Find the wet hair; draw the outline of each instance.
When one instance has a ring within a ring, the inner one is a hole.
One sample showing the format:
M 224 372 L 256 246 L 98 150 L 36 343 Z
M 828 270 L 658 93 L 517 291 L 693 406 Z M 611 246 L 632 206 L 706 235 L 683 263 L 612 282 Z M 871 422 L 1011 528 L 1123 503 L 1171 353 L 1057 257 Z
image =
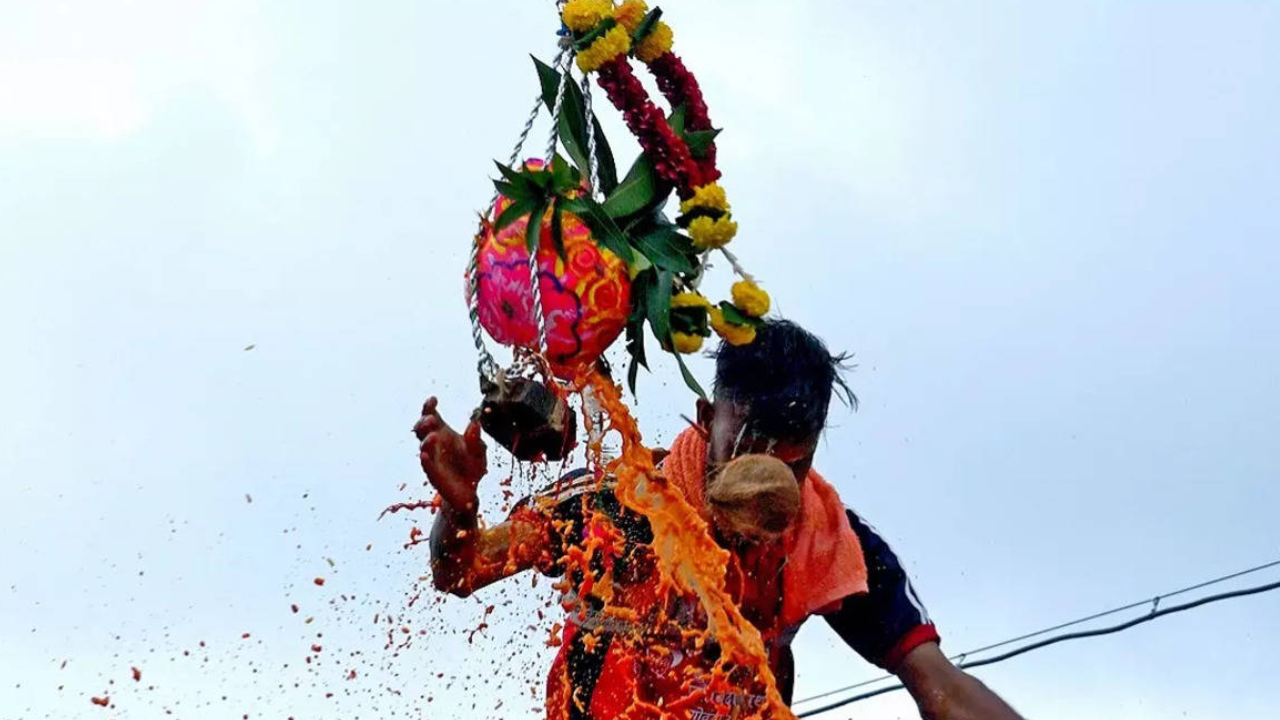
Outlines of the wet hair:
M 750 420 L 747 432 L 779 440 L 807 440 L 819 434 L 825 426 L 832 394 L 837 391 L 845 403 L 856 409 L 857 399 L 841 375 L 849 355 L 832 355 L 821 339 L 791 321 L 771 318 L 758 327 L 755 342 L 736 347 L 724 341 L 714 353 L 716 364 L 714 392 L 716 398 L 747 406 Z

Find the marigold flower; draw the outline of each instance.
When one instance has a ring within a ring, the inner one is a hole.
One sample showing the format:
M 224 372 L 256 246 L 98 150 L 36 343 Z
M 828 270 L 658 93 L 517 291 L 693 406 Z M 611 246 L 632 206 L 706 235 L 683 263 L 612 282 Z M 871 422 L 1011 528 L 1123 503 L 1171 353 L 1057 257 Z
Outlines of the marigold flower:
M 710 312 L 710 322 L 712 327 L 718 335 L 731 345 L 740 346 L 752 343 L 756 337 L 756 328 L 751 325 L 740 325 L 728 322 L 720 308 L 713 308 Z
M 674 350 L 679 353 L 684 354 L 689 354 L 694 353 L 701 349 L 704 340 L 702 336 L 694 334 L 690 334 L 679 332 L 673 332 L 671 336 Z
M 578 67 L 585 73 L 594 72 L 608 62 L 629 52 L 631 45 L 631 39 L 629 34 L 623 26 L 617 25 L 595 41 L 587 48 L 579 52 L 577 56 Z
M 741 280 L 733 285 L 731 291 L 733 304 L 745 314 L 752 317 L 761 317 L 769 311 L 771 303 L 769 294 L 753 282 L 748 280 Z
M 574 32 L 585 33 L 595 28 L 602 20 L 610 15 L 613 9 L 611 0 L 571 0 L 565 6 L 562 12 L 562 20 L 567 27 Z
M 720 248 L 729 243 L 737 233 L 738 225 L 727 216 L 714 219 L 704 216 L 693 219 L 688 228 L 694 247 L 700 250 Z
M 670 52 L 673 46 L 673 32 L 669 25 L 659 20 L 654 27 L 651 33 L 641 40 L 635 48 L 635 56 L 643 62 L 649 63 Z
M 715 182 L 695 189 L 693 197 L 682 202 L 680 208 L 681 212 L 686 214 L 697 208 L 701 208 L 724 211 L 728 211 L 730 207 L 724 189 Z
M 613 18 L 630 33 L 634 33 L 648 12 L 648 5 L 642 0 L 627 0 L 614 9 Z
M 699 307 L 710 308 L 712 303 L 703 296 L 694 292 L 683 292 L 673 296 L 670 304 L 671 308 L 680 308 Z

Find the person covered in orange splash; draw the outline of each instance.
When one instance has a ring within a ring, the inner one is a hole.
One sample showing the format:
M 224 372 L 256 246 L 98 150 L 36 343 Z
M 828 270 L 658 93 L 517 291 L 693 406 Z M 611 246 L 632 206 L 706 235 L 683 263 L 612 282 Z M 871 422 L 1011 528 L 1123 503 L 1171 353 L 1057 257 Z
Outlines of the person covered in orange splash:
M 769 320 L 759 327 L 755 342 L 739 346 L 724 343 L 717 352 L 713 400 L 697 402 L 697 424 L 678 435 L 661 465 L 662 473 L 710 523 L 719 544 L 731 553 L 726 584 L 745 617 L 760 631 L 779 690 L 789 704 L 794 684 L 794 662 L 789 644 L 804 621 L 817 614 L 859 655 L 899 676 L 928 720 L 1019 720 L 1018 714 L 983 684 L 954 665 L 941 653 L 939 635 L 896 555 L 875 529 L 842 503 L 834 489 L 812 467 L 833 394 L 856 401 L 840 375 L 842 357 L 833 357 L 821 340 L 789 320 Z M 548 716 L 574 720 L 671 715 L 702 720 L 759 715 L 764 703 L 760 678 L 710 673 L 719 653 L 715 642 L 687 629 L 697 623 L 697 605 L 686 598 L 661 598 L 649 544 L 654 539 L 644 518 L 626 509 L 613 494 L 610 480 L 578 471 L 520 503 L 503 524 L 481 529 L 476 488 L 486 472 L 485 446 L 475 421 L 459 434 L 444 422 L 432 397 L 415 427 L 424 471 L 441 498 L 431 537 L 433 583 L 441 591 L 463 596 L 530 568 L 561 577 L 568 617 L 548 683 Z

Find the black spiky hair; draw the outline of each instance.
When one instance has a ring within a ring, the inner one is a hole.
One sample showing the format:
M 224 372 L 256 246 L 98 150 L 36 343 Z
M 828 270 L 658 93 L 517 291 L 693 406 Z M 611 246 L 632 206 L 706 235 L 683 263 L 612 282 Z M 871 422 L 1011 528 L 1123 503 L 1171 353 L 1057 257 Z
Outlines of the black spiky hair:
M 714 353 L 716 364 L 714 394 L 716 398 L 744 405 L 749 409 L 749 432 L 776 439 L 806 440 L 820 433 L 825 426 L 832 394 L 837 392 L 845 403 L 856 409 L 858 400 L 842 376 L 849 358 L 846 354 L 833 355 L 822 340 L 793 322 L 781 319 L 769 319 L 758 326 L 755 342 L 738 346 L 723 342 Z

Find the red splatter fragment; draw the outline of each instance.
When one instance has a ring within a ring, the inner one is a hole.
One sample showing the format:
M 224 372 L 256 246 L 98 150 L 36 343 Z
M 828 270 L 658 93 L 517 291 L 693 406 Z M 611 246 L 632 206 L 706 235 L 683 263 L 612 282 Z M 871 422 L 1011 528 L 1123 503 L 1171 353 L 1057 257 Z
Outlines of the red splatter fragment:
M 295 614 L 299 612 L 299 606 L 296 604 L 292 604 L 291 607 L 291 611 Z
M 242 634 L 242 639 L 246 639 L 250 638 L 250 633 L 246 632 Z
M 318 653 L 322 651 L 322 646 L 318 644 L 312 644 L 311 647 L 312 652 Z
M 106 707 L 109 705 L 110 701 L 109 697 L 92 697 L 91 700 L 92 704 L 102 707 Z
M 317 586 L 325 586 L 325 579 L 322 577 L 316 577 L 313 582 Z
M 141 680 L 141 672 L 139 668 L 135 667 L 131 667 L 131 671 L 133 680 L 137 682 Z
M 353 680 L 355 679 L 357 674 L 355 670 L 353 669 L 354 670 L 350 670 L 347 679 L 349 680 Z

